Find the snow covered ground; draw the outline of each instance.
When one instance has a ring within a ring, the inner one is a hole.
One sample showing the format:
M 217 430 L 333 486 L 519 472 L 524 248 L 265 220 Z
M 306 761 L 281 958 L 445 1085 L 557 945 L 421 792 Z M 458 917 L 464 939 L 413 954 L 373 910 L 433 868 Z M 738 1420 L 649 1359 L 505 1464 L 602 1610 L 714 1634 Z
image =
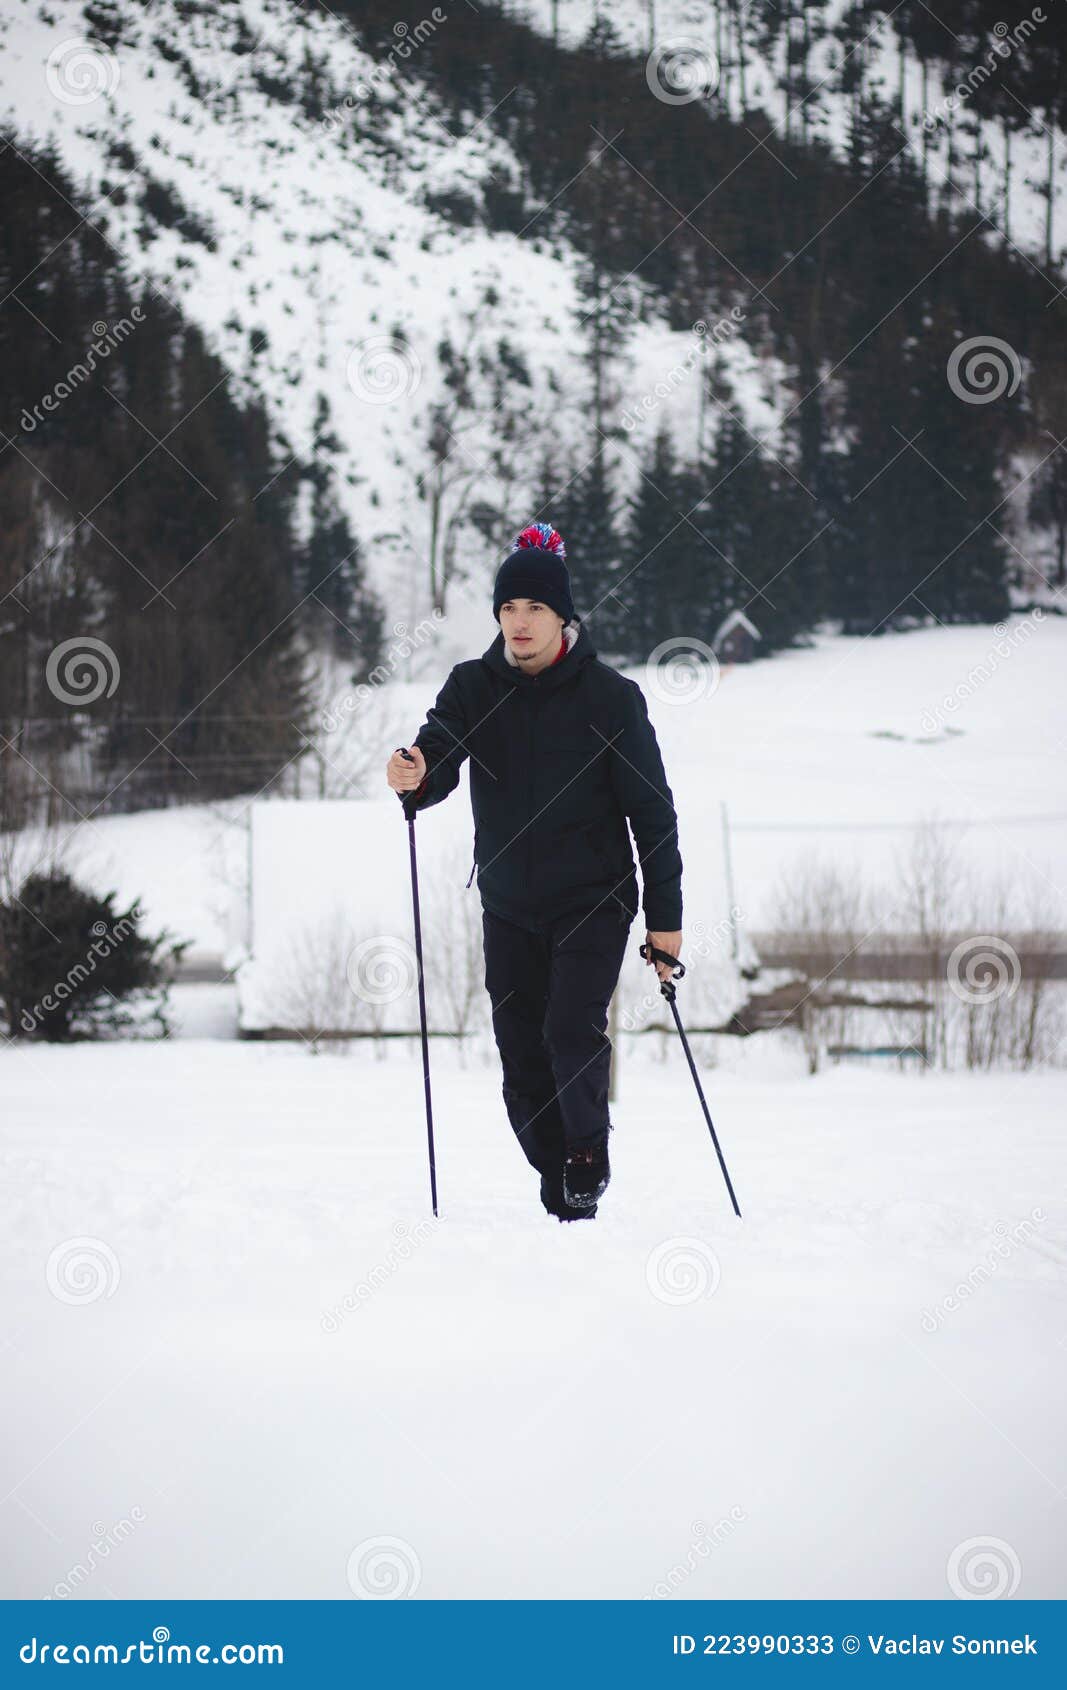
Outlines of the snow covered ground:
M 5 1596 L 202 1597 L 940 1597 L 982 1590 L 1034 1599 L 1067 1596 L 1061 1550 L 1066 1520 L 1067 1169 L 1062 1074 L 886 1075 L 834 1070 L 809 1080 L 786 1045 L 751 1040 L 703 1078 L 745 1216 L 733 1218 L 681 1054 L 620 1048 L 613 1182 L 597 1221 L 566 1228 L 548 1220 L 508 1128 L 489 1051 L 463 1068 L 440 1042 L 432 1050 L 442 1218 L 429 1220 L 419 1057 L 410 1046 L 312 1058 L 301 1048 L 184 1040 L 158 1046 L 0 1050 L 6 1377 L 1 1493 Z

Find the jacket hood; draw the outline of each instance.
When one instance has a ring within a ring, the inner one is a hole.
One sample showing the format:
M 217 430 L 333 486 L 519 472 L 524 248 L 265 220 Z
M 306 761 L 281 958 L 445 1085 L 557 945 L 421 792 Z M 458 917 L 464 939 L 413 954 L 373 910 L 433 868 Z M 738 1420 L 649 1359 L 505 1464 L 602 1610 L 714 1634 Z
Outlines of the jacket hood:
M 503 632 L 499 632 L 482 656 L 482 660 L 494 671 L 518 686 L 536 678 L 546 691 L 572 676 L 588 661 L 596 656 L 596 650 L 581 618 L 576 616 L 563 628 L 563 635 L 569 646 L 565 656 L 542 670 L 537 677 L 527 676 L 509 654 Z

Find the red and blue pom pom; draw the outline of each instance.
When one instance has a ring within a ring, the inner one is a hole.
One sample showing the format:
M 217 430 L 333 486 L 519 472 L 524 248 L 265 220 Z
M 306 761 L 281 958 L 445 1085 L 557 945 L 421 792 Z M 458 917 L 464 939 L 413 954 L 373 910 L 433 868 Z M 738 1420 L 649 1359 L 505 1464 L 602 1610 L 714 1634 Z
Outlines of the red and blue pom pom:
M 521 549 L 528 548 L 545 550 L 554 553 L 562 562 L 566 557 L 566 548 L 561 535 L 548 523 L 535 523 L 525 528 L 516 538 L 513 549 Z

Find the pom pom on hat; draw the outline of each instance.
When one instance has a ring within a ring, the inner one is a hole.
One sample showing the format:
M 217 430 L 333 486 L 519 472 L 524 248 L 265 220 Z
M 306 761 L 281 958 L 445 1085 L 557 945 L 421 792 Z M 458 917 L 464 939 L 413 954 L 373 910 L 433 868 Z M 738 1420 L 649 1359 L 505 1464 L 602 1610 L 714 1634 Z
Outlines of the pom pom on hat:
M 549 523 L 536 523 L 528 526 L 518 535 L 513 543 L 512 551 L 529 548 L 541 549 L 553 553 L 562 561 L 566 559 L 566 549 L 562 536 Z

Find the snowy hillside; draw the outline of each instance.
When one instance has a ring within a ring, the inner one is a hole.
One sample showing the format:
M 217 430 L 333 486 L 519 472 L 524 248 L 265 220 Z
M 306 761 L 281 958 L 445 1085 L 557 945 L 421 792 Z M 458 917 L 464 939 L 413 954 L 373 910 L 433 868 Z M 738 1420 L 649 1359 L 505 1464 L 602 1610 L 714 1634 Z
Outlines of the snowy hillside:
M 652 80 L 673 97 L 697 97 L 703 87 L 739 119 L 743 111 L 734 20 L 747 6 L 709 5 L 700 0 L 614 0 L 606 15 L 624 43 L 634 52 L 650 55 Z M 799 129 L 841 152 L 847 132 L 848 100 L 837 89 L 836 80 L 844 54 L 839 42 L 826 38 L 854 8 L 847 0 L 831 0 L 810 11 L 819 15 L 811 27 L 809 96 L 787 101 L 783 93 L 787 26 L 770 57 L 746 42 L 744 86 L 748 108 L 762 107 L 783 137 Z M 1036 118 L 1028 135 L 1012 137 L 1011 237 L 1024 254 L 1039 249 L 1044 232 L 1048 134 Z M 890 3 L 882 16 L 866 17 L 850 57 L 864 64 L 867 78 L 886 102 L 900 101 L 901 68 Z M 575 46 L 601 10 L 598 0 L 516 0 L 512 10 L 550 37 L 557 17 L 559 42 Z M 921 66 L 909 57 L 903 75 L 906 127 L 901 139 L 918 158 L 923 146 L 923 124 L 946 112 L 945 90 L 930 76 L 924 99 Z M 994 124 L 981 124 L 982 159 L 978 174 L 981 205 L 995 231 L 1004 230 L 1003 184 L 1005 160 L 1004 138 Z M 995 70 L 997 51 L 1011 51 L 1003 40 L 1019 22 L 1040 41 L 1040 27 L 1049 17 L 1040 7 L 997 27 L 984 56 Z M 949 141 L 942 127 L 927 136 L 927 162 L 935 182 L 946 182 Z M 965 197 L 974 188 L 956 180 L 952 195 Z
M 78 0 L 20 0 L 0 17 L 4 65 L 0 113 L 26 140 L 50 138 L 82 187 L 85 212 L 131 267 L 202 327 L 231 372 L 235 394 L 258 393 L 267 401 L 286 454 L 310 455 L 315 447 L 318 396 L 326 395 L 345 481 L 341 495 L 394 617 L 414 622 L 427 608 L 410 561 L 429 554 L 428 517 L 415 492 L 430 409 L 443 390 L 437 350 L 443 336 L 483 346 L 495 359 L 505 338 L 529 368 L 529 423 L 541 444 L 556 432 L 558 389 L 575 390 L 580 342 L 573 249 L 539 239 L 540 206 L 530 203 L 518 233 L 459 226 L 432 207 L 456 190 L 477 201 L 490 186 L 509 188 L 521 175 L 492 122 L 471 119 L 459 129 L 404 64 L 370 59 L 339 15 L 268 0 L 203 11 L 161 0 L 149 8 L 117 4 L 121 38 L 112 50 L 97 40 Z M 650 320 L 634 324 L 621 375 L 627 480 L 636 478 L 635 451 L 665 418 L 685 450 L 695 442 L 701 330 L 668 330 L 652 296 Z M 777 358 L 756 355 L 728 321 L 716 354 L 739 415 L 774 450 L 787 399 Z M 1042 136 L 1015 142 L 1012 240 L 1025 249 L 1039 238 Z M 597 12 L 590 0 L 537 0 L 519 14 L 547 33 L 557 15 L 562 43 L 578 42 Z M 712 41 L 709 8 L 673 0 L 655 9 L 657 43 Z M 841 149 L 845 99 L 820 85 L 809 106 L 813 134 Z M 778 122 L 783 118 L 772 67 L 751 53 L 746 93 Z M 647 46 L 648 7 L 638 0 L 611 8 L 611 22 L 636 51 Z M 865 46 L 869 75 L 892 86 L 896 61 L 888 26 L 879 24 Z M 463 438 L 463 454 L 483 463 L 493 441 L 491 418 Z M 990 134 L 987 197 L 996 228 L 997 137 Z M 311 78 L 321 90 L 325 116 L 310 118 L 299 97 Z M 140 190 L 148 182 L 158 214 L 146 217 Z M 910 67 L 907 102 L 917 124 L 918 104 Z M 652 418 L 641 405 L 661 393 Z M 469 626 L 459 603 L 459 639 Z M 936 174 L 941 139 L 929 158 Z
M 84 184 L 86 212 L 129 263 L 203 329 L 233 374 L 235 391 L 261 394 L 294 454 L 312 454 L 317 394 L 326 394 L 344 460 L 356 467 L 345 505 L 372 556 L 375 585 L 392 597 L 391 616 L 414 622 L 426 607 L 412 592 L 411 556 L 425 556 L 429 539 L 414 480 L 426 466 L 415 440 L 442 388 L 436 350 L 444 333 L 465 344 L 473 314 L 479 343 L 494 350 L 504 337 L 522 352 L 530 371 L 529 413 L 552 435 L 552 380 L 574 385 L 580 346 L 572 253 L 536 240 L 534 204 L 526 236 L 457 227 L 424 202 L 459 184 L 467 195 L 512 176 L 506 149 L 489 124 L 470 123 L 459 135 L 409 77 L 402 88 L 360 49 L 350 30 L 327 10 L 296 11 L 284 0 L 246 0 L 239 6 L 192 14 L 171 0 L 119 7 L 124 37 L 113 54 L 91 43 L 78 0 L 22 1 L 0 19 L 4 64 L 0 110 L 27 138 L 54 138 L 61 158 Z M 738 404 L 751 425 L 773 434 L 774 361 L 763 367 L 740 341 L 721 347 L 723 365 L 735 378 Z M 647 324 L 636 327 L 627 392 L 635 399 L 698 343 L 693 335 Z M 201 238 L 145 220 L 137 195 L 124 193 L 146 170 L 181 206 Z M 318 123 L 277 92 L 306 76 L 309 54 L 329 81 L 328 114 Z M 695 381 L 678 394 L 677 425 L 690 438 L 696 411 Z M 491 419 L 462 443 L 475 462 L 493 441 Z M 269 348 L 253 357 L 248 336 L 265 331 Z M 490 286 L 497 301 L 488 320 L 480 301 Z M 379 127 L 370 132 L 363 116 L 372 104 Z M 398 326 L 408 345 L 397 352 Z

